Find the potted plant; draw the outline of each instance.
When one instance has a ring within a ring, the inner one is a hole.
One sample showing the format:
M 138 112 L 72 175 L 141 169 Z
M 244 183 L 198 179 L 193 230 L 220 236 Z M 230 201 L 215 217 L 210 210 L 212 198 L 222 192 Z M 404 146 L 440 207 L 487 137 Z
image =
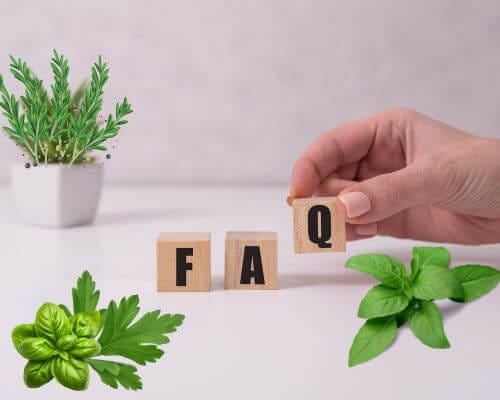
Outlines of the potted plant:
M 55 51 L 50 65 L 54 75 L 54 82 L 51 86 L 51 95 L 46 91 L 41 80 L 30 70 L 24 61 L 11 57 L 10 71 L 14 77 L 24 85 L 24 94 L 18 99 L 6 89 L 2 76 L 0 74 L 0 106 L 9 124 L 2 129 L 22 150 L 29 159 L 27 163 L 19 163 L 13 166 L 11 175 L 14 198 L 21 220 L 30 224 L 51 227 L 64 227 L 91 223 L 95 218 L 99 201 L 102 181 L 102 168 L 92 154 L 96 151 L 106 151 L 105 142 L 117 135 L 121 127 L 127 123 L 125 117 L 133 111 L 126 98 L 116 106 L 114 115 L 110 114 L 105 121 L 100 114 L 103 103 L 103 88 L 109 77 L 109 68 L 100 57 L 93 67 L 90 82 L 82 86 L 72 95 L 68 82 L 69 66 L 66 58 Z

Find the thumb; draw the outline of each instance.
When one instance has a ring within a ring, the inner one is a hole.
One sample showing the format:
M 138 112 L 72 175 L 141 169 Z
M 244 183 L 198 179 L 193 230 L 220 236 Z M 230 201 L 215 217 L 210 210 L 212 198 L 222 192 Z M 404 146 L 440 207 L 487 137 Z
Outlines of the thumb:
M 364 224 L 378 222 L 411 207 L 421 205 L 433 201 L 437 190 L 436 177 L 426 168 L 415 163 L 400 170 L 390 173 L 379 175 L 351 186 L 340 193 L 336 205 L 337 211 L 349 224 Z

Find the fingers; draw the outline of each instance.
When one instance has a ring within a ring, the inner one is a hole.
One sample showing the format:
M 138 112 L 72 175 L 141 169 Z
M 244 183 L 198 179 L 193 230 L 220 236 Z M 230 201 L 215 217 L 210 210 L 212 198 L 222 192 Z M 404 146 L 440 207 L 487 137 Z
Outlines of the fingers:
M 375 236 L 378 232 L 378 224 L 374 223 L 369 224 L 361 225 L 356 225 L 346 224 L 346 241 L 352 241 L 356 240 L 365 239 Z
M 335 174 L 330 176 L 323 180 L 317 189 L 314 194 L 317 196 L 335 196 L 349 187 L 357 183 L 357 182 L 351 180 L 341 179 Z
M 379 117 L 373 117 L 341 126 L 323 135 L 318 139 L 307 149 L 296 163 L 293 169 L 290 187 L 290 201 L 297 197 L 308 197 L 312 196 L 319 186 L 322 181 L 329 175 L 343 165 L 351 164 L 363 158 L 368 152 L 374 140 L 379 122 Z
M 427 165 L 423 163 L 414 163 L 407 167 L 392 173 L 377 176 L 350 186 L 339 195 L 339 201 L 335 203 L 337 211 L 349 224 L 367 224 L 381 221 L 405 209 L 431 202 L 437 191 L 436 179 Z

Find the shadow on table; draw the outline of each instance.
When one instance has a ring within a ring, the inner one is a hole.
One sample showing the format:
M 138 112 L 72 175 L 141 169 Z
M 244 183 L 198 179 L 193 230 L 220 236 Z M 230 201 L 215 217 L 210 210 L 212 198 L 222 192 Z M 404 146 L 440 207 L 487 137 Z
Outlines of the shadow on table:
M 182 217 L 181 218 L 206 215 L 206 211 L 197 209 L 185 208 L 163 208 L 161 209 L 153 209 L 133 210 L 99 214 L 96 220 L 96 225 L 115 225 L 145 222 L 163 220 Z
M 439 304 L 439 308 L 442 314 L 444 320 L 448 319 L 449 318 L 460 312 L 460 310 L 464 308 L 466 305 L 466 303 L 450 302 L 448 302 L 444 304 Z
M 279 289 L 287 289 L 303 287 L 318 286 L 354 285 L 358 285 L 375 284 L 375 281 L 371 278 L 365 275 L 351 273 L 347 271 L 340 273 L 318 274 L 279 274 Z
M 374 280 L 364 275 L 344 273 L 346 274 L 335 274 L 279 274 L 278 281 L 278 290 L 290 289 L 303 287 L 320 286 L 351 285 L 358 285 L 375 284 Z M 224 290 L 224 276 L 212 276 L 211 291 L 215 291 Z

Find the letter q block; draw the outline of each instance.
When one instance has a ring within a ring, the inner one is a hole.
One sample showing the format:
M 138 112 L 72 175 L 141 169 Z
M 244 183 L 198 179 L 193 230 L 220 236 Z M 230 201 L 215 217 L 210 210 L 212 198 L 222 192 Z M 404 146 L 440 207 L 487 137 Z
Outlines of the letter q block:
M 294 240 L 294 247 L 295 253 L 337 252 L 344 252 L 346 249 L 346 231 L 344 219 L 335 214 L 334 205 L 337 197 L 316 197 L 310 198 L 295 199 L 292 204 L 293 210 Z
M 210 259 L 211 255 L 210 246 L 211 240 L 210 233 L 192 232 L 183 232 L 181 233 L 161 233 L 157 242 L 157 289 L 159 292 L 198 291 L 210 291 L 211 274 L 210 267 Z

